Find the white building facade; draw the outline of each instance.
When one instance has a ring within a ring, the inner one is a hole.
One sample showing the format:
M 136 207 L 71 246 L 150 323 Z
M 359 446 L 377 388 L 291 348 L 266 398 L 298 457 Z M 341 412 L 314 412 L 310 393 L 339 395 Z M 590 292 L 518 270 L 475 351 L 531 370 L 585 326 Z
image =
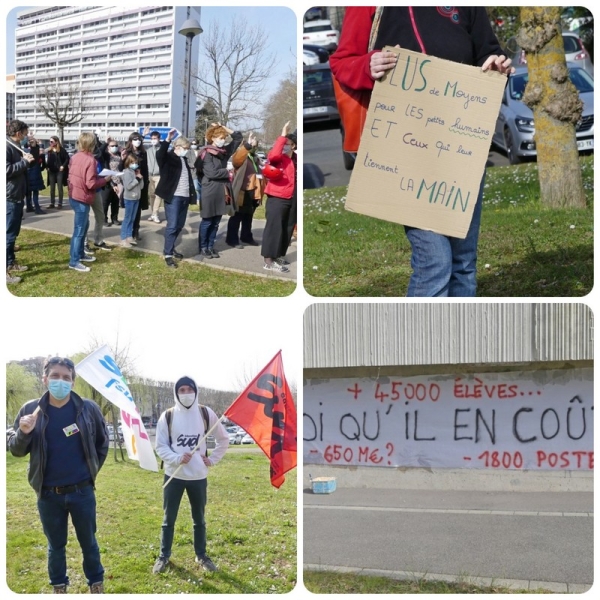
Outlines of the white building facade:
M 192 96 L 188 113 L 190 117 L 187 126 L 183 123 L 187 73 L 186 46 L 190 41 L 178 32 L 187 18 L 200 20 L 199 7 L 160 6 L 156 7 L 40 7 L 19 13 L 15 38 L 16 118 L 26 122 L 37 138 L 44 140 L 57 133 L 57 128 L 37 106 L 47 85 L 60 84 L 66 90 L 72 86 L 82 94 L 88 107 L 81 122 L 65 128 L 64 139 L 73 142 L 82 131 L 96 131 L 103 140 L 107 135 L 125 141 L 132 132 L 144 127 L 175 127 L 181 131 L 192 129 L 195 112 L 195 100 Z M 197 35 L 192 42 L 191 57 L 197 57 L 199 41 Z

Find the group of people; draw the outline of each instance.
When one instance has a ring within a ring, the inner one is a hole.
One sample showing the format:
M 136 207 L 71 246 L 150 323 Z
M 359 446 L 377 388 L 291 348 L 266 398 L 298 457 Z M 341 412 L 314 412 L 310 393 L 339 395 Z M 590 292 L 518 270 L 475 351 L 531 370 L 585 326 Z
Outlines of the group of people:
M 69 582 L 66 553 L 70 517 L 83 557 L 83 570 L 91 593 L 104 593 L 105 573 L 96 536 L 97 525 L 95 487 L 98 475 L 108 455 L 109 437 L 105 421 L 98 405 L 91 400 L 82 398 L 72 390 L 76 376 L 74 363 L 68 358 L 54 357 L 44 361 L 42 381 L 47 391 L 38 399 L 33 399 L 22 406 L 8 435 L 8 447 L 12 455 L 19 457 L 29 456 L 28 479 L 37 496 L 37 508 L 48 546 L 48 574 L 54 593 L 67 593 Z M 199 404 L 197 383 L 185 375 L 174 384 L 174 406 L 161 414 L 157 426 L 155 448 L 164 465 L 163 492 L 163 518 L 160 540 L 160 552 L 153 567 L 153 573 L 161 573 L 169 567 L 176 520 L 181 500 L 185 491 L 189 497 L 193 524 L 193 547 L 196 561 L 205 571 L 216 571 L 217 567 L 206 553 L 207 542 L 205 512 L 209 468 L 215 466 L 224 456 L 229 444 L 228 434 L 212 409 Z M 209 457 L 205 438 L 208 431 L 214 436 L 216 445 Z
M 28 268 L 17 264 L 14 257 L 14 244 L 19 233 L 22 214 L 17 218 L 16 214 L 27 198 L 27 209 L 40 214 L 46 213 L 39 204 L 39 191 L 45 188 L 41 171 L 47 168 L 50 191 L 50 208 L 61 208 L 63 204 L 63 187 L 67 184 L 69 203 L 74 213 L 74 224 L 70 247 L 69 268 L 81 272 L 90 272 L 88 264 L 96 261 L 95 249 L 112 250 L 103 237 L 103 227 L 121 226 L 120 245 L 125 248 L 135 247 L 140 239 L 140 225 L 143 211 L 151 209 L 148 222 L 161 223 L 160 210 L 163 204 L 165 220 L 163 256 L 167 267 L 175 268 L 184 255 L 175 248 L 187 218 L 189 205 L 199 203 L 201 220 L 198 236 L 198 252 L 204 260 L 220 258 L 215 243 L 222 216 L 229 216 L 225 243 L 232 248 L 241 248 L 245 245 L 259 246 L 252 232 L 253 215 L 266 196 L 266 221 L 261 248 L 265 270 L 289 272 L 286 256 L 297 223 L 297 137 L 287 122 L 266 158 L 273 172 L 268 180 L 263 174 L 263 164 L 256 154 L 257 138 L 251 132 L 247 138 L 217 122 L 207 129 L 203 146 L 180 135 L 172 128 L 163 140 L 161 134 L 146 127 L 143 133 L 133 132 L 123 147 L 110 136 L 102 143 L 96 134 L 85 132 L 78 137 L 76 152 L 71 158 L 56 137 L 51 138 L 49 149 L 44 153 L 33 136 L 28 136 L 28 126 L 20 121 L 12 121 L 7 139 L 7 195 L 13 199 L 12 218 L 7 214 L 7 283 L 17 283 L 21 279 L 15 274 Z M 95 218 L 93 241 L 88 240 L 91 208 Z M 151 146 L 144 148 L 144 139 L 149 136 Z M 119 208 L 124 209 L 119 220 Z

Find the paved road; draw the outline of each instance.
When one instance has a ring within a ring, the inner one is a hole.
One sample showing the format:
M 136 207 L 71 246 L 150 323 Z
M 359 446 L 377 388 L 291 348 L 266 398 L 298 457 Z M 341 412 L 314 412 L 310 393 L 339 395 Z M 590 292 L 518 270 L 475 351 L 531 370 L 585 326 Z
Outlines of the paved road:
M 352 172 L 345 169 L 343 163 L 341 145 L 341 135 L 337 124 L 324 124 L 314 124 L 305 126 L 303 137 L 304 150 L 303 157 L 304 189 L 313 189 L 322 187 L 347 186 Z M 506 156 L 492 149 L 488 157 L 487 167 L 508 165 L 509 161 Z
M 583 592 L 593 583 L 593 493 L 450 492 L 430 490 L 340 489 L 330 495 L 304 493 L 304 563 L 306 568 L 375 573 L 403 578 L 425 575 L 452 581 L 460 577 L 480 584 L 507 583 L 518 588 L 543 588 L 558 591 Z
M 220 254 L 220 258 L 203 261 L 198 252 L 198 232 L 200 217 L 198 212 L 189 212 L 185 227 L 181 235 L 181 241 L 176 247 L 189 261 L 202 263 L 209 267 L 247 274 L 295 281 L 297 274 L 297 247 L 294 241 L 290 247 L 286 258 L 290 263 L 290 273 L 280 273 L 263 270 L 263 260 L 260 254 L 260 246 L 246 246 L 242 249 L 235 249 L 224 244 L 228 217 L 223 217 L 220 225 L 215 248 Z M 73 229 L 73 213 L 68 205 L 61 210 L 51 209 L 45 214 L 26 213 L 22 226 L 24 228 L 71 236 Z M 162 254 L 166 221 L 159 224 L 148 221 L 149 211 L 143 211 L 140 227 L 140 234 L 142 238 L 136 249 L 141 251 Z M 102 232 L 108 245 L 118 245 L 120 238 L 120 226 L 105 227 Z M 265 224 L 265 220 L 253 220 L 253 230 L 255 241 L 261 242 Z M 95 220 L 92 212 L 90 212 L 90 231 L 88 238 L 92 236 Z M 49 205 L 49 198 L 41 197 L 40 202 L 43 209 Z

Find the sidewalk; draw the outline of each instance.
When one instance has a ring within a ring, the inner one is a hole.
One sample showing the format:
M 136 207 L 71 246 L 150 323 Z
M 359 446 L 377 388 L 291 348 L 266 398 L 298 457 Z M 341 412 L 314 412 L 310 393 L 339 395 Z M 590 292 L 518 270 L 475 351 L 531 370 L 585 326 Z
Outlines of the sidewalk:
M 200 219 L 199 213 L 190 211 L 176 249 L 182 253 L 187 261 L 201 263 L 209 267 L 245 274 L 295 281 L 297 276 L 297 246 L 295 241 L 291 244 L 286 259 L 290 262 L 288 274 L 263 269 L 264 260 L 259 252 L 266 220 L 254 220 L 252 229 L 254 237 L 259 246 L 245 246 L 241 249 L 232 248 L 225 243 L 225 239 L 228 217 L 223 217 L 218 231 L 215 248 L 220 254 L 220 259 L 203 260 L 198 253 L 198 234 Z M 27 229 L 59 234 L 71 237 L 73 229 L 73 214 L 66 197 L 66 205 L 61 209 L 47 209 L 49 197 L 40 197 L 41 209 L 47 210 L 47 214 L 24 213 L 23 228 Z M 148 252 L 162 255 L 166 222 L 162 220 L 160 224 L 148 221 L 150 210 L 142 212 L 140 227 L 141 238 L 135 250 L 143 252 Z M 104 239 L 108 245 L 118 245 L 120 241 L 120 226 L 103 227 Z M 92 243 L 95 220 L 92 210 L 90 211 L 90 229 L 87 237 Z M 164 219 L 164 211 L 160 210 L 160 217 Z M 119 218 L 123 217 L 120 209 Z
M 588 590 L 593 582 L 593 494 L 585 492 L 455 492 L 426 490 L 352 489 L 342 488 L 329 495 L 304 492 L 304 569 L 377 575 L 400 579 L 422 578 L 447 581 L 463 580 L 480 585 L 505 585 L 515 589 L 546 589 L 556 592 L 580 593 Z

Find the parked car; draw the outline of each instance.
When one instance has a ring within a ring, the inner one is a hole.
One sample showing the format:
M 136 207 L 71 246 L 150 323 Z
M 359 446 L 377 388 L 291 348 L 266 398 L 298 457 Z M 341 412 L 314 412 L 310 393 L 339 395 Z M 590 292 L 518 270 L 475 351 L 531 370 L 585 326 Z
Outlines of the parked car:
M 249 435 L 251 434 L 246 433 L 242 438 L 241 443 L 244 444 L 253 444 L 255 443 L 254 439 Z
M 318 45 L 312 44 L 303 44 L 303 49 L 313 52 L 318 56 L 320 62 L 324 63 L 329 61 L 329 52 L 323 47 Z
M 115 439 L 114 428 L 112 424 L 107 424 L 107 429 L 109 438 L 109 442 L 111 442 L 115 441 Z M 124 440 L 123 434 L 121 425 L 120 427 L 119 425 L 117 429 L 117 434 L 120 442 L 122 443 Z
M 325 47 L 328 51 L 332 52 L 337 48 L 339 40 L 339 32 L 334 29 L 330 20 L 322 19 L 304 22 L 303 27 L 303 42 L 306 43 L 313 44 Z
M 537 153 L 534 138 L 535 134 L 533 112 L 521 100 L 528 81 L 528 72 L 526 66 L 516 67 L 516 72 L 509 78 L 503 97 L 499 115 L 497 120 L 492 142 L 506 152 L 511 164 L 517 164 L 527 157 L 536 157 Z M 577 89 L 584 106 L 581 120 L 576 125 L 577 144 L 579 151 L 591 151 L 594 147 L 594 105 L 593 101 L 594 91 L 594 80 L 587 72 L 573 63 L 567 63 L 571 80 Z
M 320 63 L 313 65 L 304 67 L 303 72 L 303 118 L 305 122 L 328 121 L 339 121 L 339 114 L 335 97 L 331 71 L 328 63 Z
M 312 65 L 320 63 L 318 55 L 315 52 L 308 50 L 304 48 L 303 51 L 303 65 Z
M 241 440 L 243 436 L 243 434 L 239 432 L 237 427 L 227 427 L 226 430 L 229 436 L 229 443 L 233 445 L 237 445 L 241 444 Z
M 575 32 L 564 32 L 562 34 L 566 61 L 575 63 L 578 67 L 582 68 L 592 77 L 594 76 L 592 60 L 581 39 Z M 514 37 L 508 40 L 506 45 L 514 66 L 525 65 L 527 62 L 526 52 L 519 45 Z

